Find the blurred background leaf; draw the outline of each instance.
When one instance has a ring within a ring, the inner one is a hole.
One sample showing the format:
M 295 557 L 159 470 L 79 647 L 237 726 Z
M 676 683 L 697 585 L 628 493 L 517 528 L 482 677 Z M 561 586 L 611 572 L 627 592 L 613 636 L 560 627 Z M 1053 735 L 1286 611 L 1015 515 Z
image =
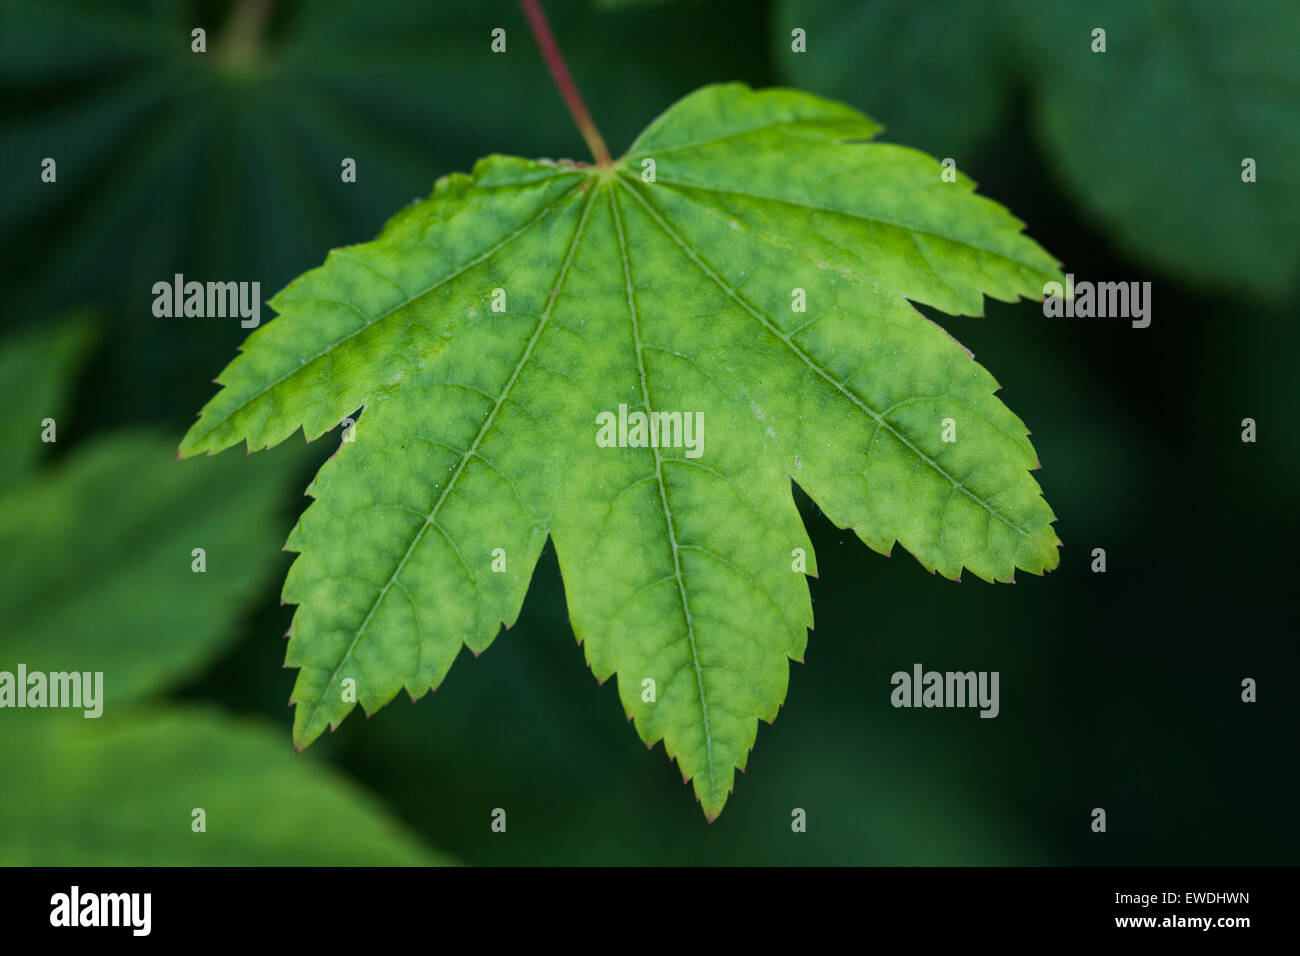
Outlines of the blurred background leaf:
M 85 719 L 75 714 L 25 714 L 0 726 L 0 750 L 5 756 L 6 777 L 21 784 L 0 789 L 0 864 L 53 866 L 290 865 L 406 865 L 446 863 L 392 821 L 372 799 L 336 772 L 311 759 L 286 754 L 283 736 L 261 723 L 194 708 L 152 708 Z M 194 831 L 194 809 L 203 809 L 203 832 Z
M 6 452 L 0 459 L 0 490 L 19 477 L 28 474 L 42 455 L 55 446 L 41 440 L 45 419 L 53 419 L 56 440 L 60 425 L 66 438 L 69 424 L 63 412 L 72 403 L 71 382 L 78 373 L 95 338 L 95 326 L 87 313 L 59 323 L 36 328 L 0 344 L 0 395 L 5 395 L 8 406 L 4 415 L 0 415 L 0 445 Z
M 851 103 L 885 126 L 878 138 L 920 149 L 939 157 L 956 157 L 959 167 L 971 154 L 988 147 L 1008 106 L 1007 93 L 1013 78 L 996 3 L 971 3 L 966 0 L 930 0 L 921 4 L 905 0 L 780 0 L 774 7 L 771 37 L 774 62 L 792 85 Z M 791 32 L 797 28 L 805 32 L 806 52 L 794 52 Z
M 175 684 L 201 670 L 237 636 L 235 626 L 251 597 L 287 570 L 277 492 L 300 472 L 302 448 L 291 446 L 246 459 L 237 455 L 177 463 L 174 442 L 152 435 L 124 431 L 87 441 L 51 469 L 0 490 L 0 552 L 22 557 L 6 569 L 7 586 L 0 596 L 0 616 L 7 622 L 0 653 L 40 670 L 104 671 L 107 699 L 115 704 Z M 195 548 L 203 548 L 204 573 L 191 571 Z
M 0 601 L 0 668 L 6 671 L 102 673 L 102 684 L 71 711 L 4 710 L 1 722 L 0 865 L 405 864 L 441 862 L 342 776 L 294 753 L 288 737 L 262 721 L 224 716 L 210 708 L 122 709 L 126 701 L 163 693 L 202 670 L 238 636 L 237 626 L 255 595 L 286 570 L 279 501 L 288 481 L 302 482 L 303 448 L 289 445 L 254 458 L 231 456 L 177 462 L 172 441 L 126 429 L 83 441 L 42 469 L 30 470 L 41 452 L 58 446 L 41 442 L 40 413 L 64 407 L 73 372 L 95 330 L 90 321 L 80 318 L 51 322 L 33 334 L 0 346 L 0 387 L 14 387 L 19 414 L 1 436 L 30 473 L 0 486 L 0 554 L 7 555 Z M 189 829 L 195 806 L 209 814 L 204 834 Z M 202 572 L 193 570 L 193 548 L 204 548 Z
M 1262 0 L 1238 6 L 1203 0 L 1097 0 L 1088 4 L 1011 0 L 975 4 L 952 0 L 917 3 L 895 0 L 779 0 L 774 18 L 773 41 L 776 61 L 793 84 L 847 101 L 887 124 L 886 137 L 968 166 L 992 144 L 1007 109 L 1027 110 L 1054 172 L 1083 211 L 1105 228 L 1126 254 L 1199 287 L 1221 287 L 1279 301 L 1300 278 L 1300 233 L 1294 216 L 1300 205 L 1300 178 L 1293 174 L 1300 149 L 1300 55 L 1300 5 L 1291 0 Z M 795 25 L 808 31 L 808 53 L 792 53 L 788 36 Z M 1242 183 L 1242 161 L 1249 156 L 1257 163 L 1258 181 Z M 1105 29 L 1105 52 L 1092 51 L 1095 28 Z

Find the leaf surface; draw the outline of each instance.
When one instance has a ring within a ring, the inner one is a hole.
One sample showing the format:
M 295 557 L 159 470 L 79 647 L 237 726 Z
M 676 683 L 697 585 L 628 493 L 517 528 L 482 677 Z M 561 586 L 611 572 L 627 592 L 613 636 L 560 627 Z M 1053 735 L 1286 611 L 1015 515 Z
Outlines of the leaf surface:
M 954 339 L 911 307 L 914 301 L 956 314 L 980 314 L 984 298 L 1038 297 L 1058 266 L 1002 207 L 975 194 L 969 179 L 943 183 L 936 160 L 904 147 L 869 143 L 878 125 L 847 107 L 804 94 L 731 84 L 700 89 L 654 121 L 612 171 L 492 155 L 394 217 L 375 241 L 338 250 L 271 300 L 280 316 L 252 334 L 182 444 L 182 455 L 276 444 L 300 427 L 313 439 L 364 404 L 354 439 L 320 470 L 288 547 L 297 553 L 283 596 L 297 607 L 286 662 L 297 667 L 295 737 L 304 746 L 360 703 L 371 712 L 405 689 L 414 699 L 441 682 L 463 645 L 478 653 L 517 618 L 534 565 L 549 534 L 558 555 L 573 627 L 599 680 L 617 674 L 620 698 L 646 744 L 663 740 L 711 819 L 720 811 L 755 741 L 758 718 L 773 721 L 787 690 L 789 659 L 801 660 L 813 615 L 804 571 L 815 574 L 815 558 L 792 497 L 792 477 L 835 522 L 885 554 L 899 541 L 928 568 L 956 579 L 964 567 L 985 580 L 1010 580 L 1017 568 L 1040 574 L 1058 563 L 1053 517 L 1029 471 L 1038 466 L 1023 423 L 993 395 L 998 384 Z M 662 443 L 598 444 L 600 415 L 680 414 Z

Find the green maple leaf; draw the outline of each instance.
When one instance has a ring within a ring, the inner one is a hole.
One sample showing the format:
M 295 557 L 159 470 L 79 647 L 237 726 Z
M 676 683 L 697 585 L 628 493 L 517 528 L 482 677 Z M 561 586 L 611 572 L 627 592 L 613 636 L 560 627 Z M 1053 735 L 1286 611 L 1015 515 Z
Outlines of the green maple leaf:
M 298 553 L 282 595 L 297 606 L 286 661 L 296 667 L 294 736 L 303 747 L 360 703 L 370 713 L 405 689 L 414 699 L 440 683 L 463 645 L 478 653 L 517 618 L 533 568 L 549 534 L 562 570 L 572 625 L 599 680 L 617 673 L 620 698 L 647 745 L 662 739 L 711 819 L 719 813 L 755 741 L 758 719 L 774 720 L 813 621 L 806 577 L 816 560 L 792 496 L 792 477 L 834 522 L 884 554 L 898 541 L 928 568 L 955 579 L 965 567 L 984 580 L 1010 580 L 1017 568 L 1040 574 L 1058 563 L 1054 517 L 1029 471 L 1038 466 L 1023 423 L 993 395 L 998 384 L 959 344 L 910 305 L 918 301 L 954 314 L 980 314 L 984 298 L 1038 297 L 1058 266 L 1002 207 L 975 195 L 970 180 L 943 181 L 938 161 L 904 147 L 867 142 L 879 127 L 850 108 L 800 92 L 706 86 L 670 108 L 610 167 L 494 156 L 438 182 L 431 197 L 399 212 L 373 242 L 338 250 L 271 300 L 279 316 L 252 334 L 181 445 L 182 455 L 271 446 L 301 427 L 312 440 L 364 405 L 354 436 L 320 471 L 287 548 Z M 620 409 L 703 415 L 701 455 L 685 447 L 600 447 L 597 416 Z

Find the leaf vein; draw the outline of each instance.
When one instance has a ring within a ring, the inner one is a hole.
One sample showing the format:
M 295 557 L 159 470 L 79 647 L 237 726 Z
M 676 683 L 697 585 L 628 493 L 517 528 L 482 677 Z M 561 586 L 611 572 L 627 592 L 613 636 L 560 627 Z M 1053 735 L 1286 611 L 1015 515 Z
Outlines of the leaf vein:
M 421 528 L 417 531 L 386 585 L 376 597 L 352 641 L 324 686 L 326 690 L 333 684 L 344 665 L 351 657 L 365 633 L 376 610 L 400 575 L 408 560 L 430 526 L 435 526 L 437 514 L 464 470 L 466 464 L 495 422 L 496 415 L 518 379 L 546 325 L 558 297 L 556 294 L 566 279 L 575 253 L 585 228 L 592 204 L 590 194 L 586 201 L 548 303 L 526 347 L 495 405 L 481 426 L 472 444 L 462 457 L 455 471 L 432 508 Z M 327 696 L 323 691 L 313 704 L 311 717 Z
M 684 580 L 677 532 L 668 498 L 663 471 L 663 461 L 657 446 L 651 445 L 655 463 L 655 476 L 668 533 L 678 590 L 687 629 L 687 635 L 696 682 L 706 749 L 706 759 L 710 794 L 716 799 L 718 783 L 714 766 L 713 737 L 710 722 L 709 707 L 693 619 Z M 609 189 L 609 198 L 618 240 L 643 402 L 648 412 L 652 407 L 640 333 L 638 313 L 625 234 L 614 190 Z
M 233 416 L 264 396 L 277 386 L 328 354 L 334 349 L 399 311 L 455 279 L 492 256 L 527 232 L 573 194 L 581 184 L 581 180 L 541 209 L 534 217 L 490 248 L 461 267 L 408 299 L 368 321 L 358 328 L 331 342 L 313 356 L 300 362 L 299 366 L 276 378 L 196 436 L 195 442 L 205 438 L 218 428 L 227 423 Z
M 1029 532 L 1011 519 L 992 508 L 887 422 L 855 393 L 838 382 L 772 322 L 746 300 L 706 263 L 636 189 L 620 181 L 620 185 L 636 199 L 672 241 L 678 245 L 698 268 L 743 309 L 760 322 L 770 333 L 778 338 L 816 374 L 831 385 L 852 403 L 892 434 L 902 444 L 946 480 L 961 488 L 964 493 L 991 514 L 1023 536 L 1029 537 Z

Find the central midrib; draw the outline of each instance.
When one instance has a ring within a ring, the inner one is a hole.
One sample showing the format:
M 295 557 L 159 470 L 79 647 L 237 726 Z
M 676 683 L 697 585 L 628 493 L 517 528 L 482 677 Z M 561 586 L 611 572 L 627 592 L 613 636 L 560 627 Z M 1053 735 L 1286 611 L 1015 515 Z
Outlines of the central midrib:
M 663 462 L 657 446 L 651 443 L 655 464 L 655 475 L 671 547 L 675 578 L 687 628 L 687 635 L 697 686 L 705 744 L 710 796 L 714 801 L 718 798 L 713 752 L 713 743 L 708 706 L 699 651 L 695 636 L 695 630 L 685 586 L 675 525 L 668 502 L 663 473 Z M 609 193 L 612 214 L 618 240 L 636 357 L 638 374 L 644 406 L 648 410 L 654 407 L 651 403 L 640 335 L 639 324 L 626 241 L 614 189 L 610 186 Z

